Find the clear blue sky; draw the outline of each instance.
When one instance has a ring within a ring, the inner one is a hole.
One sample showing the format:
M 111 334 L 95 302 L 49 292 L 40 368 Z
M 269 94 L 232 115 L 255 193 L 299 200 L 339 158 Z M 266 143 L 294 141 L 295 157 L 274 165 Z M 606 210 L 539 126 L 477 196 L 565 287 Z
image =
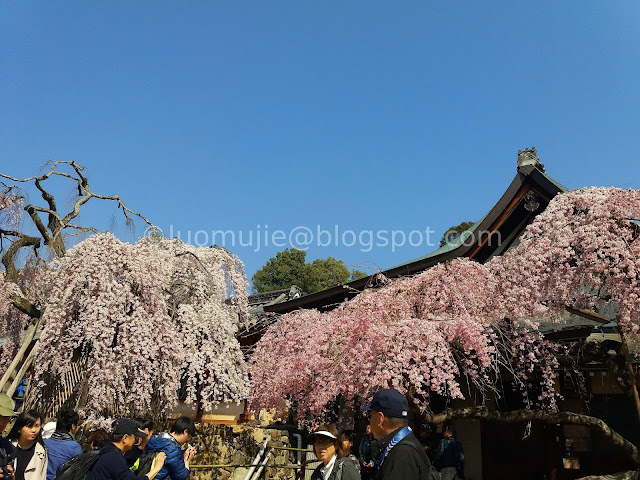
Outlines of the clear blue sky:
M 191 231 L 280 229 L 287 232 L 296 226 L 344 231 L 433 229 L 436 242 L 448 226 L 481 217 L 497 201 L 516 173 L 516 150 L 535 145 L 551 176 L 571 188 L 594 185 L 640 188 L 640 2 L 623 1 L 305 1 L 161 2 L 4 1 L 0 5 L 0 172 L 27 177 L 48 159 L 77 161 L 88 168 L 94 191 L 120 195 L 131 208 L 141 211 L 165 231 Z M 383 269 L 421 256 L 434 247 L 375 247 L 365 253 L 359 246 L 310 247 L 308 258 L 334 256 L 353 266 L 371 262 Z M 245 261 L 249 276 L 281 247 L 229 247 Z M 114 207 L 99 207 L 84 212 L 82 222 L 107 229 Z M 124 240 L 132 235 L 119 226 L 116 231 Z

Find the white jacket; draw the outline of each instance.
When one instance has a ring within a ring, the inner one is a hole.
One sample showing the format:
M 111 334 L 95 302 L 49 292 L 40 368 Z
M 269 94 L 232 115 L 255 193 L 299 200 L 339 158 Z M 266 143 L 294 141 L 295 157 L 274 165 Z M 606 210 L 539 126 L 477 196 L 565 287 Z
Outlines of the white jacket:
M 40 443 L 36 441 L 34 453 L 25 470 L 24 475 L 24 480 L 46 480 L 46 476 L 48 463 L 48 458 L 46 450 Z M 16 441 L 12 441 L 15 448 L 19 448 Z M 14 460 L 13 465 L 15 470 L 17 460 Z

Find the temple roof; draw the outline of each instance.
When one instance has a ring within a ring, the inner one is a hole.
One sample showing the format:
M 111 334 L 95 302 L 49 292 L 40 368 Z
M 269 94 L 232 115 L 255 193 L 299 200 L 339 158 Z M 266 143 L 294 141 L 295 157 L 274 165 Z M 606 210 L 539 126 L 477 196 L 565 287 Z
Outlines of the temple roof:
M 539 160 L 535 147 L 518 152 L 518 164 L 515 178 L 493 208 L 480 220 L 458 237 L 440 248 L 423 256 L 380 272 L 387 278 L 395 278 L 414 275 L 435 265 L 455 258 L 466 257 L 484 263 L 494 256 L 499 255 L 511 247 L 517 245 L 521 234 L 537 214 L 543 211 L 554 196 L 567 191 L 565 187 L 547 175 L 544 166 Z M 264 311 L 281 314 L 290 312 L 301 308 L 308 309 L 330 310 L 339 304 L 355 296 L 364 289 L 378 286 L 378 274 L 370 276 L 325 290 L 273 305 L 264 306 Z

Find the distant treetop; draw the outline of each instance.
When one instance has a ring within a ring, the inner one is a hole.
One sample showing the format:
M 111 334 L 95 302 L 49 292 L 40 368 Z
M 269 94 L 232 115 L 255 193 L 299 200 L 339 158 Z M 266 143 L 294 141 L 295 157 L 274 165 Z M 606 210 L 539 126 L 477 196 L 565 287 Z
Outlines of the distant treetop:
M 310 263 L 306 263 L 306 252 L 298 249 L 287 249 L 277 253 L 275 257 L 269 259 L 264 266 L 253 275 L 252 280 L 255 292 L 260 293 L 287 288 L 296 285 L 306 293 L 312 293 L 323 290 L 357 279 L 368 276 L 364 272 L 357 270 L 349 271 L 342 260 L 338 260 L 332 257 L 324 259 L 317 259 Z
M 464 232 L 470 229 L 474 224 L 474 222 L 464 221 L 458 225 L 448 228 L 441 239 L 439 243 L 439 247 L 442 247 L 447 244 L 451 242 L 457 238 Z

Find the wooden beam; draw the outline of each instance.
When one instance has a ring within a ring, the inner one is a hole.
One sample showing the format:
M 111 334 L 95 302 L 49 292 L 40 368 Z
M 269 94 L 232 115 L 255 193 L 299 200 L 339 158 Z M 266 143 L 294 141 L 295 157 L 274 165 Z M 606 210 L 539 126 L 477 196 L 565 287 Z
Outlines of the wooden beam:
M 532 190 L 530 186 L 525 184 L 520 189 L 502 213 L 492 224 L 489 228 L 489 234 L 485 239 L 480 242 L 481 239 L 475 239 L 477 242 L 475 247 L 467 254 L 468 258 L 473 258 L 481 249 L 512 213 L 517 207 L 521 199 L 523 198 L 525 194 Z
M 583 309 L 577 309 L 570 306 L 565 307 L 568 312 L 581 317 L 600 323 L 604 324 L 614 322 L 615 320 L 592 311 Z

